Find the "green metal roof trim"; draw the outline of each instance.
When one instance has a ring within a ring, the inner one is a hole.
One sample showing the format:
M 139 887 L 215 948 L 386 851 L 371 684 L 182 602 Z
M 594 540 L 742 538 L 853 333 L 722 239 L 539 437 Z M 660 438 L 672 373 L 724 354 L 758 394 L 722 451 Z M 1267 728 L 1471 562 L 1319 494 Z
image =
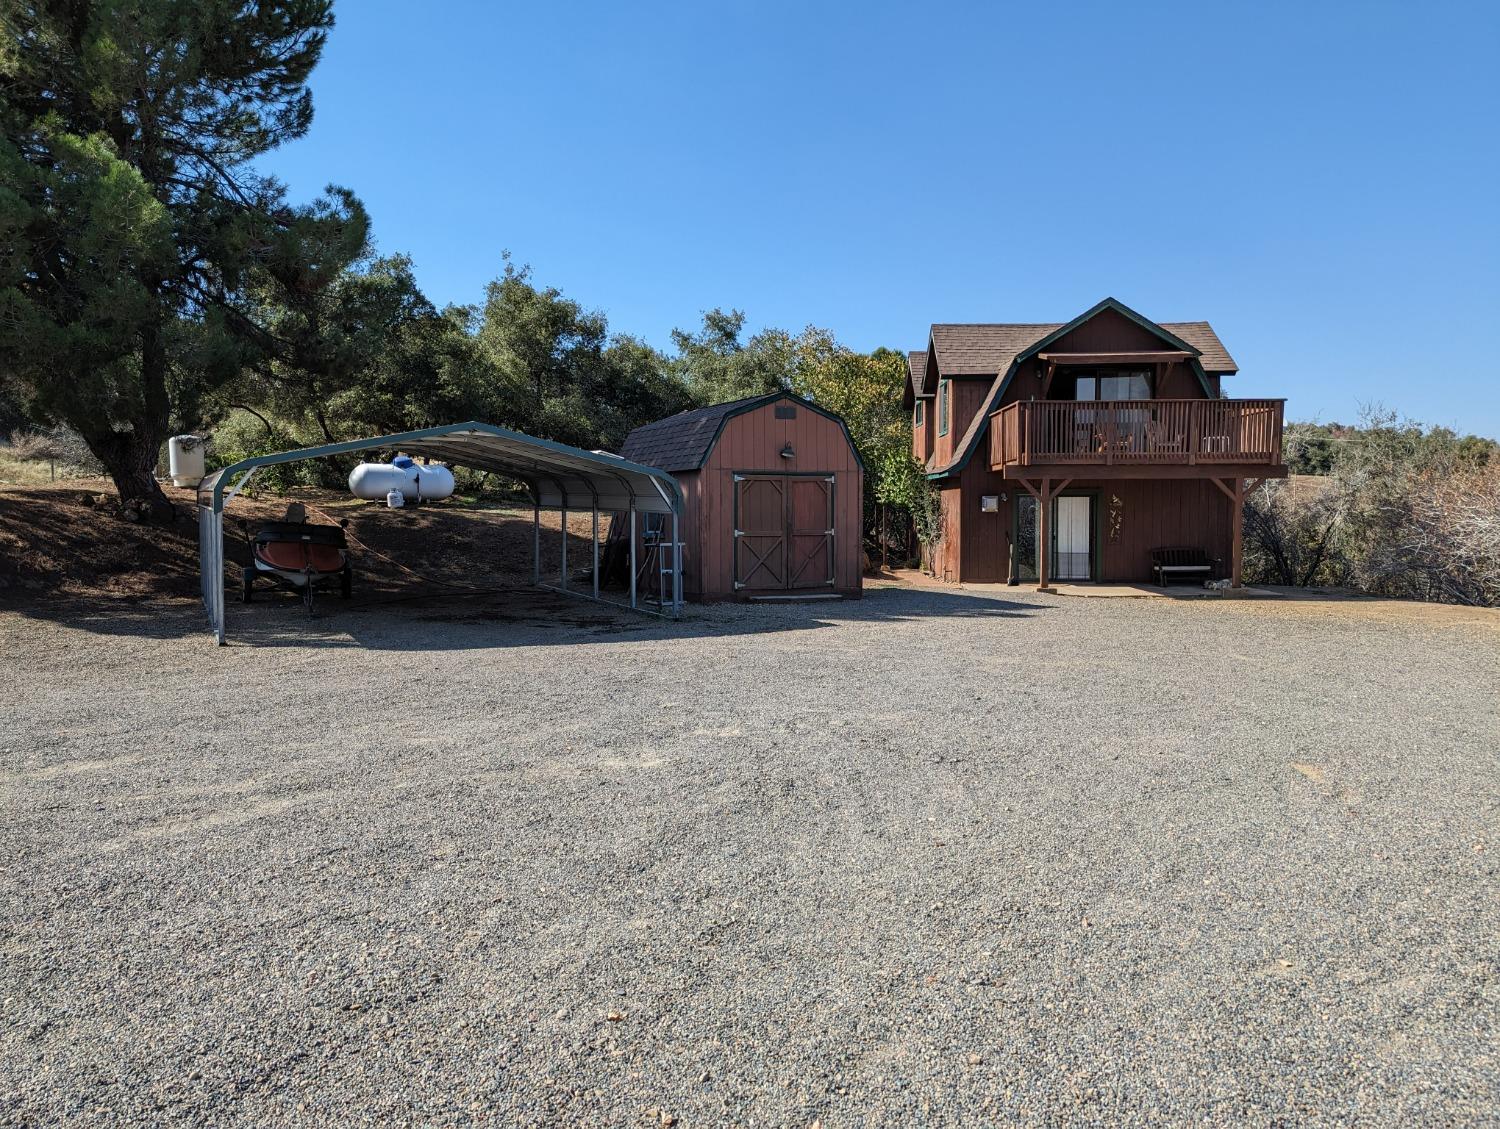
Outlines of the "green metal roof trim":
M 300 449 L 244 459 L 213 472 L 199 482 L 198 505 L 222 513 L 226 488 L 235 476 L 261 467 L 336 455 L 387 448 L 510 476 L 527 483 L 540 505 L 568 504 L 569 508 L 587 509 L 597 501 L 601 508 L 626 508 L 631 498 L 645 512 L 670 512 L 681 507 L 683 493 L 675 478 L 660 469 L 635 463 L 611 454 L 589 451 L 474 421 Z M 584 484 L 585 490 L 574 493 L 574 484 Z
M 1194 357 L 1201 356 L 1200 350 L 1156 324 L 1112 297 L 1106 297 L 1094 306 L 1017 355 L 1016 362 L 1027 359 L 1106 310 L 1112 310 L 1183 351 L 1191 353 Z
M 940 480 L 962 472 L 987 431 L 989 417 L 996 409 L 1020 365 L 1053 343 L 1104 311 L 1112 310 L 1181 350 L 1191 354 L 1189 361 L 1206 398 L 1212 398 L 1212 392 L 1200 360 L 1200 350 L 1111 297 L 1107 297 L 1085 312 L 1015 355 L 982 411 L 982 421 L 959 458 L 940 470 L 927 473 L 928 480 Z

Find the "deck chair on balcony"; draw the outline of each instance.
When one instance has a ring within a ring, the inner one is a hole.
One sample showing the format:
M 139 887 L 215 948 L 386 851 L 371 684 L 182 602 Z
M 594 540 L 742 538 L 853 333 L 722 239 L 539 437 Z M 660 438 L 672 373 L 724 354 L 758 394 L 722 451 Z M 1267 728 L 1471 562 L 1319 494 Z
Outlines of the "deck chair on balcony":
M 1145 434 L 1146 450 L 1157 452 L 1184 452 L 1187 447 L 1187 436 L 1180 430 L 1174 430 L 1166 424 L 1156 421 L 1151 421 L 1146 424 Z

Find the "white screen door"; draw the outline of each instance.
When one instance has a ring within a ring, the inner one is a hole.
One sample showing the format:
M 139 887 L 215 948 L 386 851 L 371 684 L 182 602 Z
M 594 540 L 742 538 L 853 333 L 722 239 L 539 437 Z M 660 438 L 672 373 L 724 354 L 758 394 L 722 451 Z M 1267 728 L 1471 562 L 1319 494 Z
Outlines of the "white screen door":
M 1086 496 L 1062 496 L 1055 500 L 1055 574 L 1058 580 L 1081 580 L 1090 578 L 1091 545 L 1090 526 L 1091 499 Z

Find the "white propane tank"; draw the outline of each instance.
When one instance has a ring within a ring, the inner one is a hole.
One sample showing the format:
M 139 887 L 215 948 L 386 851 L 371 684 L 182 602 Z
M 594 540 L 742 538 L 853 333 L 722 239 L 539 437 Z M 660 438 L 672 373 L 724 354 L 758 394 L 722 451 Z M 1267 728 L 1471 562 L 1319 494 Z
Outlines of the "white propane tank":
M 388 507 L 393 509 L 400 508 L 404 505 L 404 494 L 398 489 L 392 489 L 386 496 L 386 502 Z
M 406 476 L 403 470 L 389 464 L 379 463 L 362 463 L 354 468 L 349 477 L 349 488 L 356 497 L 365 500 L 384 500 L 392 490 L 404 493 Z
M 435 464 L 420 465 L 414 464 L 408 469 L 416 475 L 414 479 L 417 490 L 415 497 L 421 501 L 448 499 L 453 493 L 455 488 L 454 476 L 447 466 Z
M 417 502 L 438 500 L 451 496 L 454 490 L 454 478 L 448 467 L 439 465 L 419 465 L 406 456 L 399 456 L 389 464 L 377 463 L 362 463 L 355 467 L 349 478 L 349 488 L 355 496 L 365 500 L 385 500 L 392 491 L 402 493 L 405 502 Z
M 205 474 L 205 439 L 194 435 L 178 435 L 170 438 L 168 444 L 169 472 L 173 485 L 177 487 L 196 487 Z

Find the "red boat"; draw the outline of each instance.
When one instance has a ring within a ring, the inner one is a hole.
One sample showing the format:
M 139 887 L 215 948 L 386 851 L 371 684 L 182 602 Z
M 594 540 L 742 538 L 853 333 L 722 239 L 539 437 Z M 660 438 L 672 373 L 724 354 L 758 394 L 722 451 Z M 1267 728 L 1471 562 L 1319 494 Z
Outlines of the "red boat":
M 259 527 L 251 540 L 252 563 L 244 568 L 242 600 L 251 603 L 255 581 L 261 577 L 284 582 L 300 590 L 306 607 L 311 613 L 315 589 L 320 585 L 330 586 L 337 582 L 341 597 L 348 598 L 352 590 L 352 574 L 344 522 L 337 526 L 312 524 L 307 522 L 284 521 L 265 523 Z

